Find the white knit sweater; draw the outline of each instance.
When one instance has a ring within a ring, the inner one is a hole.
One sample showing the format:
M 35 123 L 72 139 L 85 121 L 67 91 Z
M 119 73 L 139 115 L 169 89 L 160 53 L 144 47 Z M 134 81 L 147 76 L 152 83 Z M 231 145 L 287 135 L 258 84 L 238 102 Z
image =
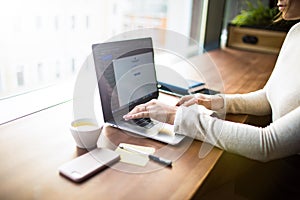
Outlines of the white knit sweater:
M 277 159 L 296 154 L 300 152 L 300 49 L 300 22 L 292 27 L 288 34 L 282 47 L 275 67 L 270 78 L 264 88 L 260 90 L 246 94 L 225 95 L 226 109 L 226 113 L 238 113 L 258 115 L 263 115 L 272 114 L 273 122 L 268 126 L 264 128 L 258 127 L 226 121 L 212 117 L 204 112 L 202 106 L 195 105 L 188 107 L 181 106 L 176 113 L 174 129 L 176 133 L 183 134 L 214 145 L 229 152 L 235 153 L 255 160 L 266 161 Z

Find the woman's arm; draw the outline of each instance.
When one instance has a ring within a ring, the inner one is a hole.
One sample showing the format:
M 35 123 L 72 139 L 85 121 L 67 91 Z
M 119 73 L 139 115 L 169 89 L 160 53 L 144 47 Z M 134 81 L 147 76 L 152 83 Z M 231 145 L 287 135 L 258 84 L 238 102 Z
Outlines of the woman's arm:
M 176 105 L 179 106 L 185 106 L 187 107 L 196 104 L 205 106 L 208 109 L 223 113 L 225 112 L 228 113 L 250 114 L 255 115 L 266 115 L 271 114 L 271 108 L 268 100 L 266 96 L 265 90 L 262 89 L 257 91 L 245 94 L 227 94 L 207 95 L 198 93 L 193 95 L 188 95 L 181 98 Z
M 264 89 L 263 89 L 245 94 L 229 94 L 225 95 L 225 99 L 226 111 L 228 113 L 233 113 L 257 115 L 260 116 L 267 115 L 271 114 L 271 107 L 267 98 L 266 93 Z
M 211 115 L 204 114 L 198 110 L 200 106 L 195 105 L 188 107 L 182 107 L 178 108 L 175 119 L 174 126 L 175 132 L 181 134 L 186 135 L 211 144 L 227 151 L 234 153 L 253 159 L 265 162 L 271 160 L 280 158 L 296 154 L 300 152 L 300 107 L 292 111 L 268 126 L 263 128 L 242 124 L 221 120 L 210 116 Z

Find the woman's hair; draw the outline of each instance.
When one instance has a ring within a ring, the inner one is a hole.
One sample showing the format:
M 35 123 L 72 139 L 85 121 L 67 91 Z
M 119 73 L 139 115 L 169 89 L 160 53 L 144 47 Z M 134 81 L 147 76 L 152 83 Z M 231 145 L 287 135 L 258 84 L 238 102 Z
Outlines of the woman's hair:
M 279 22 L 283 20 L 282 14 L 281 10 L 274 18 L 273 22 L 275 22 L 273 23 Z

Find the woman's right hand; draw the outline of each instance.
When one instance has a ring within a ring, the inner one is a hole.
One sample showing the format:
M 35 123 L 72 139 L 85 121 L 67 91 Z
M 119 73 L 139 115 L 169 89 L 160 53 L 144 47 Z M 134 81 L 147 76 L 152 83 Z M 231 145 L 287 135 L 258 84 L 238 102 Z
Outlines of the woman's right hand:
M 222 95 L 209 95 L 201 94 L 197 93 L 199 94 L 183 96 L 178 102 L 176 105 L 177 106 L 186 106 L 186 107 L 190 106 L 194 104 L 202 105 L 211 110 L 219 110 L 223 108 L 224 106 L 224 99 L 220 96 Z

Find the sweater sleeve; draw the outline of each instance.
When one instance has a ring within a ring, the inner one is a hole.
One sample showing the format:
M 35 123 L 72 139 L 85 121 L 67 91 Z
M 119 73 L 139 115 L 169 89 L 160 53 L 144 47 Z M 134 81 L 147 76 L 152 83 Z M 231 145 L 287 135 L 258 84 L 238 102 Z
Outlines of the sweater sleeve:
M 300 117 L 300 107 L 297 108 L 274 122 L 267 127 L 263 128 L 226 121 L 212 117 L 209 115 L 199 111 L 199 106 L 194 105 L 189 107 L 180 107 L 176 113 L 174 129 L 176 133 L 185 135 L 200 140 L 218 147 L 227 151 L 241 155 L 246 157 L 264 162 L 296 154 L 300 152 L 300 125 L 299 121 Z
M 263 89 L 245 94 L 226 94 L 225 97 L 226 112 L 228 113 L 243 114 L 260 115 L 261 116 L 271 114 L 271 108 L 264 89 Z

